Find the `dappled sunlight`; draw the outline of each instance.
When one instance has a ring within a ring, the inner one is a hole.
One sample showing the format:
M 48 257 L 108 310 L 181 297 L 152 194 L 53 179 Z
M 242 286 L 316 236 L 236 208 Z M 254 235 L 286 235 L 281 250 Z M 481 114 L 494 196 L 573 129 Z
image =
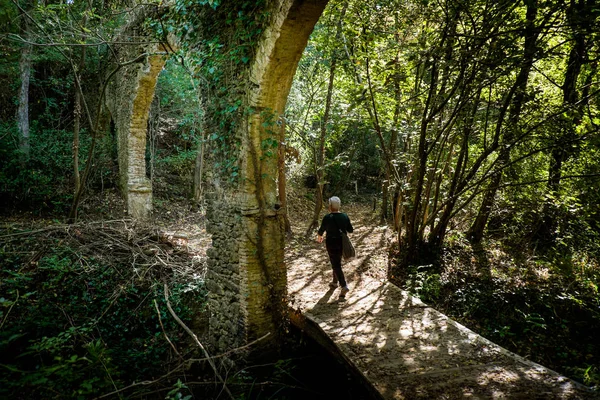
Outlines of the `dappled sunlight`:
M 356 231 L 351 236 L 357 251 L 357 257 L 349 262 L 344 262 L 343 267 L 350 289 L 344 302 L 339 300 L 339 289 L 331 289 L 328 285 L 331 279 L 331 269 L 325 247 L 308 238 L 297 239 L 288 244 L 286 260 L 288 271 L 288 293 L 293 307 L 315 322 L 354 366 L 386 399 L 443 398 L 447 399 L 470 398 L 529 398 L 527 393 L 543 394 L 541 398 L 580 399 L 583 387 L 547 369 L 515 355 L 472 332 L 386 280 L 387 250 L 391 233 L 386 227 L 374 225 L 368 217 L 369 211 L 355 207 L 351 216 Z

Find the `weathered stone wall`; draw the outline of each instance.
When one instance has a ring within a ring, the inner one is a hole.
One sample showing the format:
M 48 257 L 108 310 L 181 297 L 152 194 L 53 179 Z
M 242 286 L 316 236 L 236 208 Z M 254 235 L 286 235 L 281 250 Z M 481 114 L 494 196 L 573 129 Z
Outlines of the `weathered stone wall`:
M 262 348 L 272 345 L 285 328 L 287 279 L 283 258 L 284 238 L 284 222 L 277 191 L 277 149 L 282 133 L 278 120 L 284 110 L 294 74 L 310 34 L 328 0 L 268 0 L 264 9 L 254 11 L 269 17 L 263 33 L 252 52 L 255 56 L 249 65 L 227 61 L 222 67 L 237 65 L 224 80 L 230 85 L 227 95 L 228 104 L 241 103 L 243 110 L 224 124 L 206 118 L 205 127 L 209 133 L 227 126 L 237 127 L 235 133 L 228 130 L 218 133 L 231 144 L 219 151 L 232 153 L 224 155 L 238 160 L 239 177 L 231 184 L 231 167 L 221 174 L 215 173 L 213 191 L 210 195 L 207 228 L 213 237 L 212 246 L 208 251 L 207 285 L 209 292 L 211 348 L 217 352 L 226 351 L 268 334 L 269 338 L 261 343 Z M 145 177 L 146 129 L 149 109 L 158 75 L 165 62 L 159 48 L 146 46 L 126 46 L 119 55 L 122 60 L 133 59 L 144 53 L 149 53 L 137 62 L 123 68 L 109 85 L 106 102 L 116 126 L 119 142 L 119 164 L 121 171 L 121 185 L 126 196 L 130 214 L 138 218 L 145 218 L 151 210 L 151 184 Z M 215 10 L 203 8 L 200 21 L 194 32 L 200 36 L 214 34 L 214 29 L 219 28 L 219 37 L 231 39 L 230 48 L 240 47 L 235 36 L 230 30 L 242 28 L 213 18 L 229 19 L 239 5 L 235 0 L 222 2 Z M 227 107 L 227 103 L 211 102 L 210 95 L 218 90 L 208 85 L 203 97 L 216 117 L 227 113 L 217 107 Z
M 208 259 L 207 288 L 209 292 L 210 326 L 210 347 L 216 349 L 229 349 L 243 345 L 246 340 L 247 311 L 246 298 L 242 296 L 243 288 L 247 283 L 247 279 L 240 269 L 239 244 L 235 239 L 241 236 L 241 217 L 239 205 L 227 200 L 222 191 L 216 191 L 207 195 L 208 204 L 206 229 L 208 233 L 212 235 L 212 247 L 207 250 Z
M 278 142 L 282 133 L 277 121 L 283 112 L 294 74 L 309 36 L 326 4 L 327 0 L 279 0 L 271 2 L 269 12 L 272 17 L 255 51 L 256 56 L 247 72 L 248 81 L 243 104 L 253 113 L 245 114 L 237 132 L 240 141 L 239 160 L 240 179 L 234 187 L 225 186 L 213 194 L 208 219 L 209 232 L 213 233 L 213 247 L 209 251 L 209 271 L 207 281 L 210 297 L 211 316 L 210 329 L 213 347 L 219 353 L 269 334 L 269 338 L 258 345 L 263 348 L 273 344 L 285 328 L 287 285 L 286 269 L 283 260 L 284 236 L 284 222 L 277 191 L 277 149 L 271 145 Z
M 156 55 L 159 51 L 155 44 L 152 48 L 135 46 L 122 51 L 124 58 L 134 59 L 142 54 L 147 53 L 140 61 L 124 67 L 114 76 L 107 88 L 106 103 L 114 121 L 117 133 L 118 155 L 120 178 L 120 187 L 126 199 L 128 212 L 132 217 L 140 219 L 148 217 L 152 209 L 152 184 L 146 176 L 146 163 L 145 159 L 148 116 L 158 77 L 165 63 L 166 57 L 162 55 Z
M 242 209 L 240 197 L 227 197 L 227 192 L 217 191 L 208 195 L 207 230 L 212 236 L 212 247 L 207 250 L 208 257 L 207 286 L 209 294 L 211 348 L 219 352 L 227 351 L 270 333 L 269 339 L 264 341 L 263 346 L 269 346 L 277 336 L 283 323 L 282 318 L 287 290 L 287 274 L 283 264 L 284 228 L 281 211 L 274 211 L 266 217 L 254 210 Z

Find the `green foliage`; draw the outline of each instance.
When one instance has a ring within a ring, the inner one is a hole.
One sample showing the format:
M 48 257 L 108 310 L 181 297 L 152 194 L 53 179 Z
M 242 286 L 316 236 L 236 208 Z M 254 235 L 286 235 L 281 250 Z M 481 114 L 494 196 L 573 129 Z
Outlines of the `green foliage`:
M 188 148 L 194 146 L 199 138 L 200 134 L 200 123 L 203 117 L 202 112 L 202 105 L 199 99 L 198 87 L 199 83 L 197 79 L 193 77 L 193 73 L 185 68 L 189 60 L 185 57 L 176 56 L 169 59 L 166 64 L 158 79 L 155 93 L 156 101 L 160 105 L 158 110 L 154 106 L 153 113 L 159 113 L 160 118 L 169 121 L 174 120 L 176 125 L 174 130 L 176 134 L 177 138 L 181 140 L 181 147 Z
M 23 207 L 37 211 L 50 211 L 54 213 L 63 213 L 71 202 L 74 190 L 73 151 L 74 93 L 75 89 L 73 65 L 79 66 L 82 49 L 72 44 L 84 43 L 88 45 L 84 64 L 78 74 L 85 95 L 84 102 L 92 112 L 99 100 L 97 96 L 98 76 L 106 74 L 101 60 L 108 50 L 105 44 L 101 45 L 95 42 L 97 38 L 110 37 L 115 27 L 115 20 L 108 21 L 105 16 L 112 13 L 116 5 L 111 2 L 32 3 L 20 1 L 23 11 L 19 11 L 11 2 L 12 10 L 20 16 L 13 20 L 13 29 L 3 31 L 1 52 L 7 51 L 10 57 L 4 58 L 0 70 L 0 83 L 7 89 L 0 96 L 1 107 L 0 120 L 2 162 L 0 166 L 0 188 L 4 205 Z M 22 38 L 39 45 L 32 45 L 32 61 L 29 91 L 30 157 L 26 161 L 18 149 L 20 139 L 14 122 L 20 84 L 19 65 L 20 54 L 23 47 Z M 115 180 L 114 143 L 99 131 L 99 143 L 86 187 L 103 187 L 112 186 Z M 91 140 L 89 122 L 83 106 L 81 117 L 81 141 L 79 149 L 80 167 L 85 169 L 85 161 Z M 100 116 L 90 115 L 92 119 Z
M 254 56 L 253 51 L 269 17 L 264 1 L 253 1 L 235 2 L 178 0 L 161 21 L 151 21 L 150 26 L 160 38 L 171 32 L 180 36 L 183 48 L 181 53 L 185 55 L 185 64 L 196 83 L 203 100 L 204 123 L 202 128 L 208 141 L 215 172 L 229 182 L 237 181 L 240 143 L 239 132 L 240 120 L 253 110 L 247 110 L 244 97 L 249 66 Z
M 190 395 L 186 395 L 182 394 L 182 389 L 189 393 L 189 388 L 178 379 L 176 383 L 173 385 L 173 389 L 167 393 L 165 400 L 189 400 L 194 396 Z
M 31 125 L 30 138 L 31 142 L 30 156 L 27 162 L 23 163 L 21 154 L 18 146 L 18 134 L 15 127 L 11 124 L 0 124 L 0 156 L 4 162 L 0 163 L 0 192 L 5 200 L 10 202 L 3 205 L 33 206 L 36 211 L 49 211 L 60 214 L 67 210 L 72 199 L 73 191 L 72 131 L 43 129 L 41 123 L 35 122 Z M 97 159 L 92 174 L 91 185 L 98 185 L 103 184 L 106 188 L 114 182 L 113 172 L 115 163 L 112 155 L 114 144 L 108 135 L 101 138 L 96 155 Z M 79 149 L 85 154 L 91 141 L 89 135 L 83 133 Z
M 0 267 L 0 354 L 0 368 L 3 370 L 0 397 L 37 398 L 85 398 L 129 385 L 132 381 L 164 375 L 164 363 L 169 362 L 171 347 L 165 340 L 152 299 L 158 303 L 165 332 L 180 349 L 185 347 L 177 325 L 169 315 L 165 305 L 162 286 L 150 276 L 143 277 L 137 267 L 133 268 L 130 264 L 115 264 L 101 255 L 81 255 L 77 249 L 61 243 L 65 240 L 55 239 L 50 248 L 40 248 L 38 262 L 10 251 L 2 255 Z M 192 309 L 186 305 L 205 301 L 201 282 L 172 283 L 170 300 L 179 317 L 189 319 Z M 180 385 L 177 390 L 186 388 Z
M 157 166 L 162 169 L 161 174 L 174 175 L 182 177 L 191 177 L 194 169 L 194 165 L 196 158 L 196 150 L 190 150 L 188 151 L 180 151 L 170 156 L 161 157 L 157 162 Z
M 425 265 L 421 266 L 413 266 L 409 267 L 409 277 L 407 284 L 411 293 L 419 297 L 426 302 L 434 302 L 438 300 L 442 293 L 443 283 L 440 274 L 431 272 L 434 270 L 433 265 Z

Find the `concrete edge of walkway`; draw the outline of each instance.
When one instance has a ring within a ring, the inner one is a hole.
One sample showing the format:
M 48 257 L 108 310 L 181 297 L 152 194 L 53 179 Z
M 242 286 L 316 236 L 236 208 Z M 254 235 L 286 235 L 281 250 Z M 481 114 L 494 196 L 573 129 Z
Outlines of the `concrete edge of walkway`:
M 328 352 L 335 357 L 343 361 L 347 370 L 357 379 L 361 381 L 363 385 L 372 396 L 372 399 L 385 400 L 379 391 L 375 388 L 371 382 L 360 370 L 352 360 L 347 357 L 344 353 L 335 343 L 323 330 L 317 322 L 309 316 L 302 313 L 300 311 L 289 308 L 288 316 L 292 324 L 304 332 L 321 346 Z
M 598 394 L 597 392 L 581 383 L 567 377 L 553 370 L 517 354 L 489 340 L 456 321 L 445 315 L 421 300 L 411 295 L 390 282 L 386 282 L 384 286 L 390 286 L 391 289 L 400 291 L 407 296 L 412 297 L 413 301 L 418 302 L 439 313 L 446 322 L 455 327 L 466 335 L 471 340 L 493 348 L 501 354 L 511 358 L 541 373 L 555 376 L 563 384 L 571 384 L 577 389 L 589 392 L 591 394 Z
M 567 385 L 572 386 L 573 389 L 583 391 L 595 396 L 599 396 L 598 392 L 549 368 L 543 366 L 517 354 L 487 339 L 435 309 L 418 298 L 409 294 L 408 292 L 389 282 L 385 282 L 382 286 L 382 290 L 395 290 L 400 292 L 405 296 L 411 298 L 412 304 L 417 304 L 433 310 L 437 313 L 449 324 L 456 328 L 474 343 L 479 343 L 489 347 L 501 354 L 508 357 L 541 374 L 546 374 L 555 378 L 561 387 Z M 352 374 L 363 382 L 363 386 L 377 399 L 383 399 L 382 395 L 356 365 L 335 343 L 312 317 L 290 307 L 288 315 L 292 324 L 305 332 L 327 351 L 335 357 L 344 361 L 347 367 Z

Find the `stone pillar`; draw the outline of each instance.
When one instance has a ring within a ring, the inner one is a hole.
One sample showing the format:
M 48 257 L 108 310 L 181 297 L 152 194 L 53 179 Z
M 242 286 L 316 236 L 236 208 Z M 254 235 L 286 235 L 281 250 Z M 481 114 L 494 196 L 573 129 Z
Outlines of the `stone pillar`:
M 211 342 L 216 352 L 223 352 L 269 334 L 269 338 L 256 346 L 264 348 L 275 343 L 285 327 L 287 308 L 287 276 L 283 258 L 285 232 L 283 214 L 277 194 L 277 156 L 280 131 L 278 120 L 284 109 L 295 72 L 310 34 L 326 4 L 327 0 L 280 0 L 273 2 L 271 11 L 272 19 L 256 49 L 256 57 L 250 67 L 246 106 L 254 112 L 241 121 L 238 134 L 241 142 L 239 157 L 240 178 L 237 187 L 216 191 L 211 197 L 207 228 L 213 235 L 213 246 L 209 251 L 209 268 L 207 283 L 211 311 L 210 330 Z
M 152 209 L 152 184 L 146 176 L 146 163 L 145 159 L 148 116 L 158 77 L 165 63 L 165 56 L 156 54 L 158 50 L 154 44 L 155 49 L 140 48 L 136 46 L 125 47 L 124 52 L 129 59 L 133 59 L 140 54 L 147 52 L 151 54 L 139 62 L 123 67 L 112 79 L 107 88 L 106 102 L 116 127 L 117 135 L 119 170 L 119 179 L 121 190 L 126 199 L 128 213 L 133 217 L 139 219 L 147 218 L 150 214 Z
M 212 247 L 207 250 L 208 262 L 207 288 L 209 292 L 209 305 L 211 312 L 209 323 L 211 335 L 211 347 L 222 351 L 243 345 L 246 340 L 246 326 L 247 314 L 246 297 L 242 295 L 242 287 L 246 287 L 246 282 L 242 283 L 243 275 L 240 270 L 239 249 L 239 242 L 235 239 L 241 236 L 241 217 L 239 205 L 236 204 L 235 199 L 228 198 L 222 190 L 207 194 L 209 207 L 207 211 L 207 232 L 212 235 Z
M 148 120 L 150 108 L 153 99 L 158 76 L 165 65 L 165 57 L 160 55 L 151 55 L 143 66 L 138 72 L 138 84 L 134 101 L 127 139 L 127 146 L 125 151 L 127 159 L 126 174 L 126 196 L 129 215 L 135 218 L 147 218 L 152 210 L 152 183 L 146 176 L 146 143 Z

